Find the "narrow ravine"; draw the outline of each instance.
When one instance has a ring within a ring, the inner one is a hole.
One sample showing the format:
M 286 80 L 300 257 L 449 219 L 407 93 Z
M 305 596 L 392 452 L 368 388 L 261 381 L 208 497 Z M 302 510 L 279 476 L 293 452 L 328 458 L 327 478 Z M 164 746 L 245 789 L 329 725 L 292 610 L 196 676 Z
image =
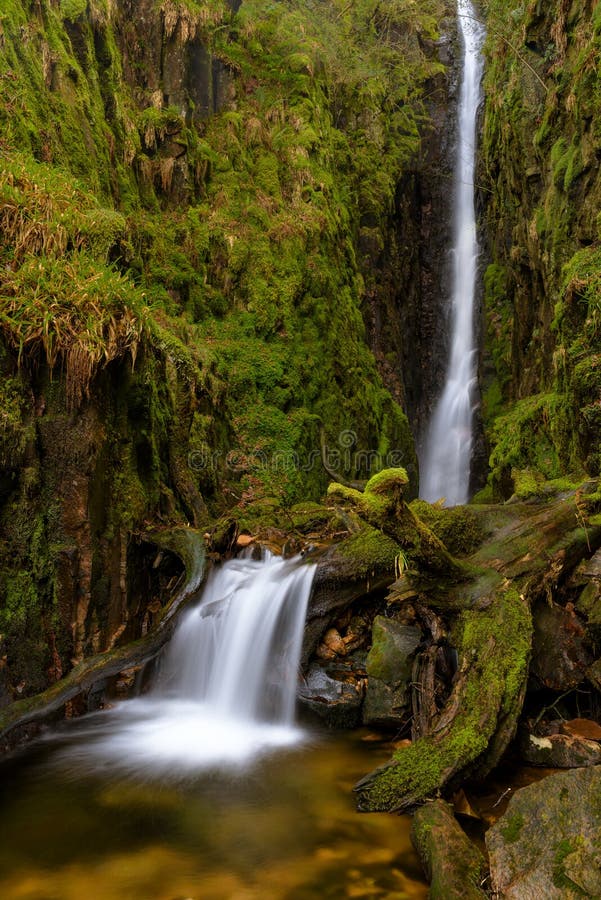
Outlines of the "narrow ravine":
M 463 64 L 458 116 L 458 131 L 454 194 L 453 251 L 450 329 L 450 353 L 443 391 L 434 409 L 422 450 L 420 461 L 420 497 L 432 503 L 443 497 L 449 507 L 468 501 L 473 438 L 473 414 L 476 401 L 476 342 L 474 320 L 478 251 L 474 191 L 477 136 L 476 131 L 478 107 L 481 99 L 481 84 L 483 68 L 482 47 L 485 33 L 483 25 L 476 19 L 473 4 L 468 0 L 458 0 L 458 21 L 463 50 Z

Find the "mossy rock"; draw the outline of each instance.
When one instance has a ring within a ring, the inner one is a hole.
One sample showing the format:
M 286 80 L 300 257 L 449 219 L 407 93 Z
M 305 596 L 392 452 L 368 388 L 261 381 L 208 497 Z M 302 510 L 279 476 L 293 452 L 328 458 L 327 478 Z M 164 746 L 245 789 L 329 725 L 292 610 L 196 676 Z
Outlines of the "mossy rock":
M 483 855 L 474 843 L 466 836 L 455 818 L 452 807 L 443 800 L 438 799 L 421 807 L 414 816 L 411 828 L 411 840 L 419 856 L 430 883 L 429 897 L 434 900 L 485 900 L 487 895 L 482 888 L 487 866 Z
M 510 900 L 517 900 L 525 896 L 539 896 L 555 900 L 569 898 L 596 897 L 601 895 L 601 869 L 598 864 L 601 851 L 601 766 L 592 766 L 549 776 L 516 792 L 511 799 L 506 812 L 486 834 L 486 843 L 490 858 L 492 889 Z
M 414 658 L 422 637 L 421 629 L 415 626 L 405 625 L 383 616 L 376 616 L 372 628 L 372 644 L 366 660 L 366 669 L 368 681 L 363 710 L 363 720 L 365 724 L 398 729 L 401 723 L 408 718 L 408 706 L 410 699 L 410 686 Z
M 414 654 L 422 638 L 421 630 L 415 626 L 408 626 L 382 616 L 376 616 L 372 628 L 372 644 L 367 658 L 366 669 L 369 678 L 373 677 L 390 684 L 407 683 L 410 679 Z

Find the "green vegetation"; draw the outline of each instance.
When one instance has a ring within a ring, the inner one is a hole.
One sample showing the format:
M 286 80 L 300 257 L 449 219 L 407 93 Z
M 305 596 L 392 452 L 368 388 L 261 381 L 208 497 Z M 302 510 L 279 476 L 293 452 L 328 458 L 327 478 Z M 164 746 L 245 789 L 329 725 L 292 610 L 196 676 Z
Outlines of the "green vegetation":
M 487 48 L 486 103 L 483 147 L 488 227 L 493 259 L 485 278 L 487 349 L 491 363 L 484 394 L 484 421 L 492 451 L 490 484 L 496 497 L 505 498 L 520 490 L 510 472 L 529 470 L 536 481 L 571 474 L 577 477 L 599 474 L 601 437 L 599 358 L 599 323 L 601 319 L 600 254 L 601 177 L 599 172 L 601 96 L 596 75 L 601 61 L 601 21 L 591 7 L 572 10 L 561 0 L 545 5 L 525 4 L 517 21 L 514 6 L 504 0 L 488 0 L 486 7 L 490 25 Z
M 410 508 L 418 518 L 422 520 L 443 543 L 454 556 L 467 556 L 474 552 L 482 542 L 485 536 L 480 519 L 470 507 L 459 506 L 450 508 L 446 508 L 433 505 L 421 500 L 411 502 Z
M 27 18 L 20 3 L 11 2 L 1 19 L 0 76 L 15 95 L 1 110 L 6 168 L 1 215 L 21 235 L 8 233 L 5 249 L 11 270 L 3 294 L 23 297 L 2 323 L 6 339 L 17 351 L 68 367 L 70 401 L 76 406 L 87 393 L 98 367 L 135 350 L 141 338 L 161 354 L 177 340 L 176 356 L 212 375 L 208 390 L 219 405 L 229 446 L 212 448 L 219 454 L 235 450 L 237 476 L 272 495 L 277 488 L 287 501 L 322 492 L 327 479 L 315 451 L 325 441 L 328 452 L 342 452 L 342 474 L 351 477 L 383 464 L 389 449 L 402 454 L 414 472 L 412 441 L 406 419 L 382 385 L 365 339 L 362 311 L 363 281 L 355 255 L 354 238 L 362 215 L 377 215 L 384 228 L 403 169 L 419 152 L 423 84 L 440 69 L 420 48 L 435 36 L 440 9 L 434 0 L 419 9 L 369 0 L 350 6 L 245 2 L 235 17 L 225 3 L 156 3 L 157 21 L 123 30 L 118 44 L 114 25 L 121 13 L 96 0 L 88 7 L 71 0 Z M 156 80 L 156 60 L 142 52 L 137 72 L 127 69 L 141 41 L 151 41 L 161 18 L 175 52 L 200 36 L 212 63 L 220 65 L 231 102 L 218 101 L 219 83 L 205 85 L 221 108 L 206 119 L 188 94 L 171 91 L 168 103 L 141 84 Z M 338 435 L 349 428 L 357 436 L 353 455 L 338 445 Z M 106 323 L 90 327 L 94 318 L 120 322 L 110 348 Z M 91 287 L 105 295 L 107 310 L 100 307 Z M 63 317 L 72 302 L 80 307 L 78 315 Z M 43 275 L 32 297 L 38 263 Z M 80 372 L 72 359 L 88 355 Z
M 504 840 L 509 843 L 513 843 L 519 839 L 520 833 L 524 825 L 524 816 L 520 813 L 515 813 L 507 819 L 507 823 L 501 831 Z

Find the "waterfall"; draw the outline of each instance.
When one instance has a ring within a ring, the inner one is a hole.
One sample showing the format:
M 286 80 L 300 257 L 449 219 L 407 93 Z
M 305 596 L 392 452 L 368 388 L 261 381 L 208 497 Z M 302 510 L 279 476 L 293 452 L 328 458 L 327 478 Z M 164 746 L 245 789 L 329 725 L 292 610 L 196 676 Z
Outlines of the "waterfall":
M 185 612 L 161 660 L 157 680 L 148 695 L 124 702 L 89 718 L 80 725 L 80 739 L 63 750 L 59 758 L 77 771 L 110 767 L 123 774 L 174 779 L 207 769 L 245 765 L 271 748 L 295 744 L 302 733 L 293 725 L 298 673 L 306 611 L 315 568 L 298 559 L 286 560 L 266 553 L 261 560 L 242 558 L 229 561 L 211 571 L 199 603 Z
M 209 577 L 200 606 L 189 610 L 181 622 L 167 650 L 165 662 L 157 686 L 157 694 L 203 701 L 222 717 L 251 722 L 268 722 L 289 725 L 293 723 L 299 661 L 307 603 L 315 567 L 276 557 L 266 552 L 263 560 L 235 559 L 214 570 Z
M 467 502 L 469 498 L 469 483 L 473 436 L 473 412 L 476 401 L 476 365 L 477 349 L 475 341 L 474 312 L 478 250 L 474 195 L 477 112 L 481 97 L 481 82 L 483 67 L 481 51 L 484 38 L 484 28 L 475 17 L 474 7 L 470 0 L 458 0 L 458 18 L 463 50 L 463 66 L 459 106 L 457 151 L 454 182 L 453 259 L 451 318 L 451 347 L 443 391 L 434 409 L 420 461 L 420 496 L 431 503 L 444 496 L 449 506 Z

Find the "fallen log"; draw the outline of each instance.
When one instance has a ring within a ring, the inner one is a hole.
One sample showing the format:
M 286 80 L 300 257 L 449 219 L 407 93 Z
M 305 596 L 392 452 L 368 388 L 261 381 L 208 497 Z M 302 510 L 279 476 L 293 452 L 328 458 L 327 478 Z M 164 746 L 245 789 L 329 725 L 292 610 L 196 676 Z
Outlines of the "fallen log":
M 449 695 L 441 709 L 418 704 L 419 716 L 418 739 L 395 754 L 388 764 L 363 778 L 356 786 L 360 810 L 405 810 L 436 796 L 439 791 L 470 776 L 484 777 L 498 762 L 514 736 L 525 695 L 533 628 L 530 606 L 537 599 L 550 596 L 558 585 L 582 559 L 591 555 L 601 544 L 601 523 L 598 516 L 585 514 L 586 498 L 590 496 L 589 511 L 596 514 L 599 499 L 593 483 L 580 490 L 552 500 L 523 502 L 478 511 L 495 535 L 467 561 L 479 574 L 466 583 L 452 585 L 445 591 L 419 574 L 410 579 L 420 598 L 421 605 L 432 608 L 447 621 L 450 643 L 457 650 L 458 664 Z M 406 595 L 408 577 L 403 577 L 401 588 Z M 424 665 L 423 671 L 431 680 L 431 667 Z M 394 584 L 388 598 L 395 603 Z

